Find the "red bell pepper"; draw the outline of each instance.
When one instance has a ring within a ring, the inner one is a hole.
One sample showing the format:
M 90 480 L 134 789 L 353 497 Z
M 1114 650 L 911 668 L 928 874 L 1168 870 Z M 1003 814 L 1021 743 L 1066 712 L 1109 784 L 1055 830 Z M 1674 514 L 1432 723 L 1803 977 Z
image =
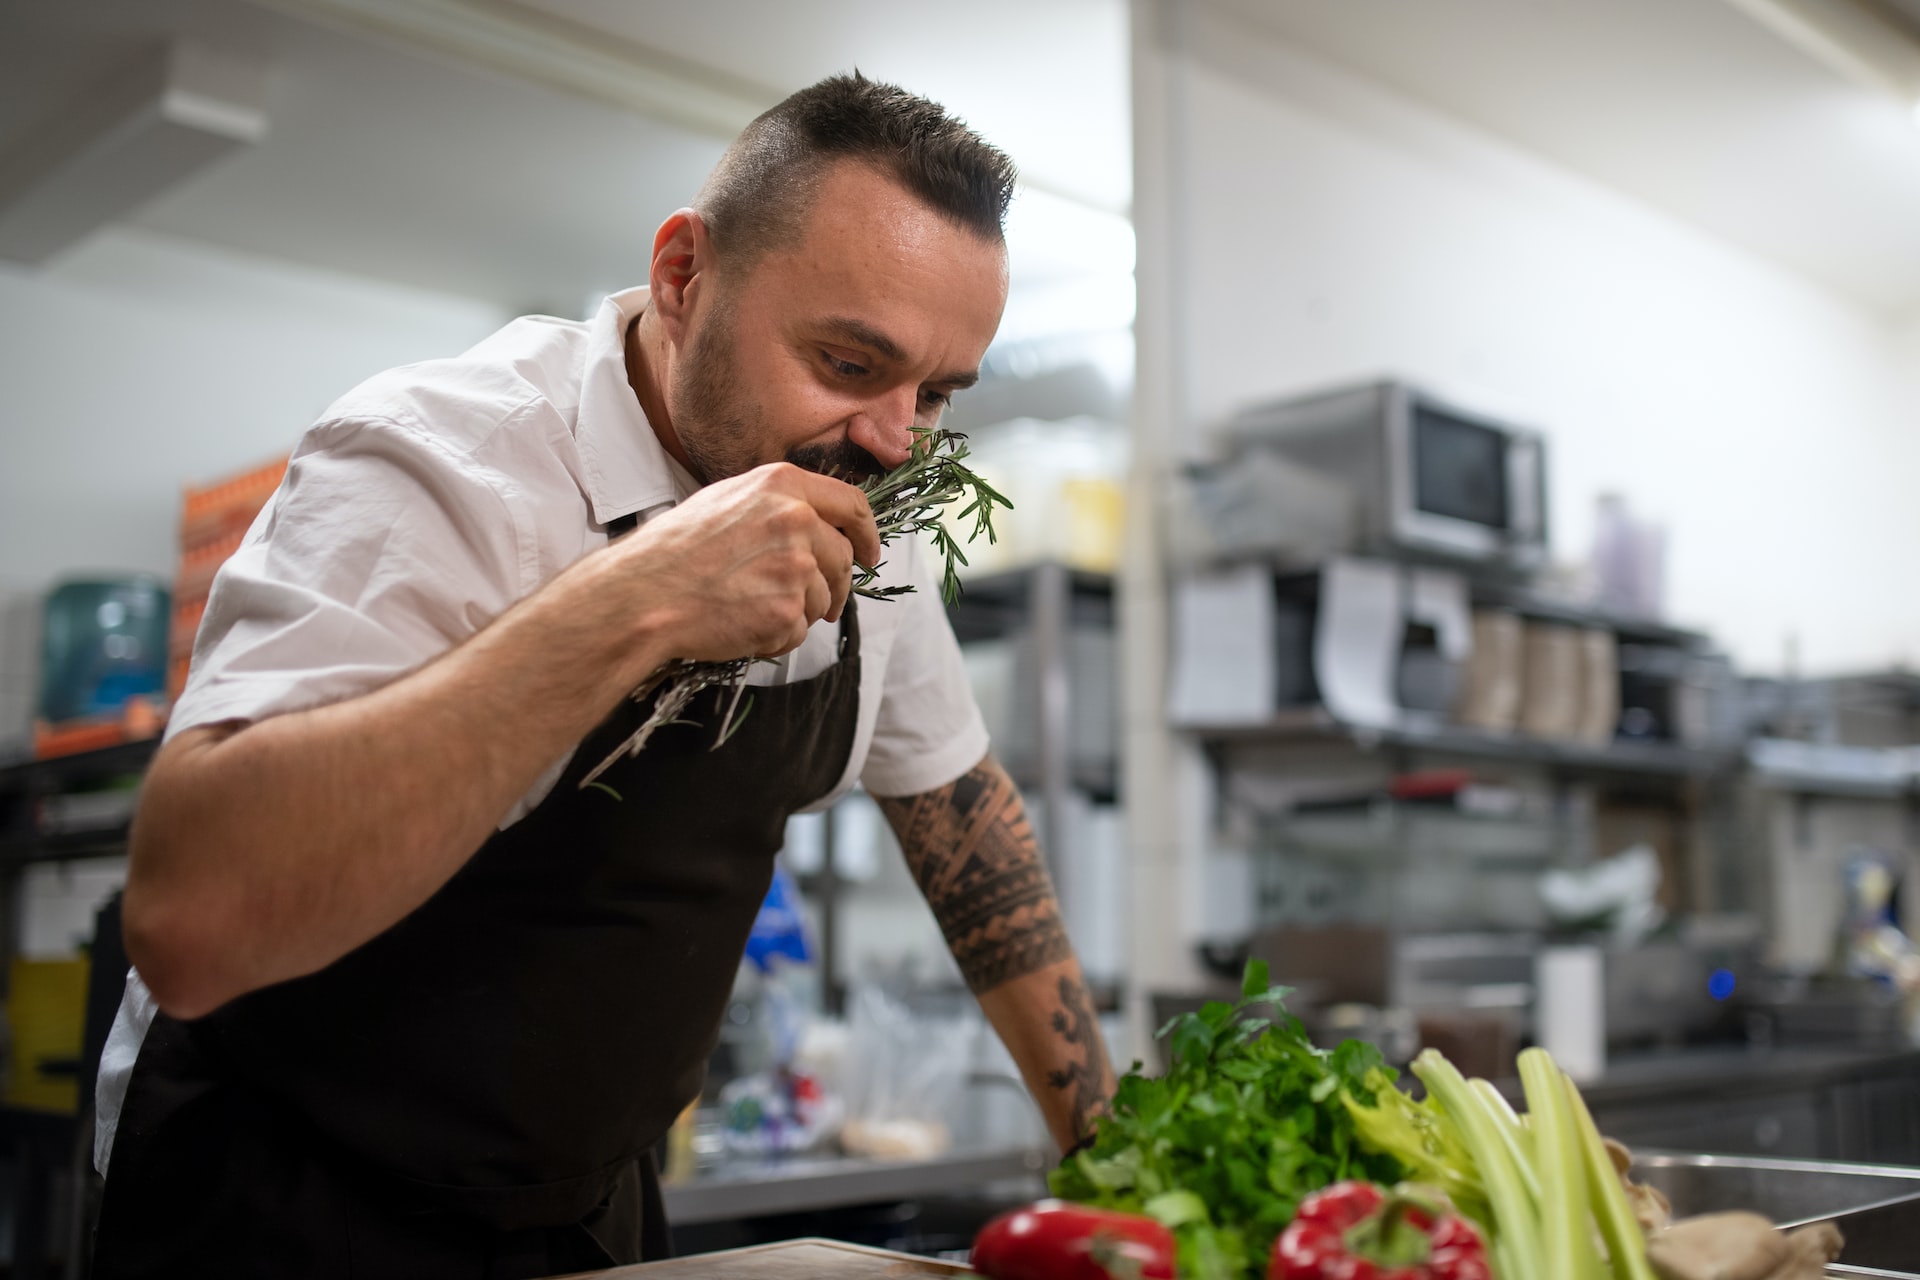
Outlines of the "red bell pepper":
M 970 1262 L 972 1269 L 992 1280 L 1175 1280 L 1175 1240 L 1170 1229 L 1154 1219 L 1050 1199 L 1002 1215 L 985 1224 L 974 1240 Z
M 1321 1190 L 1303 1200 L 1293 1221 L 1276 1240 L 1268 1271 L 1269 1280 L 1493 1280 L 1485 1244 L 1475 1226 L 1445 1207 L 1416 1194 L 1389 1193 L 1365 1182 L 1344 1182 Z

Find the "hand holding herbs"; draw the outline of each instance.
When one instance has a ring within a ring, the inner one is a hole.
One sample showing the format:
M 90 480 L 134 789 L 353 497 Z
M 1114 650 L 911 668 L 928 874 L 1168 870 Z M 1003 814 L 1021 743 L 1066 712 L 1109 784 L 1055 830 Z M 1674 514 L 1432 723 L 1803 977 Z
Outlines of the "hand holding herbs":
M 969 451 L 964 433 L 932 428 L 916 431 L 909 457 L 892 471 L 857 485 L 865 493 L 883 546 L 902 536 L 926 533 L 943 560 L 942 598 L 950 604 L 959 595 L 958 567 L 967 563 L 961 542 L 943 521 L 972 526 L 964 533 L 967 543 L 982 535 L 993 542 L 993 509 L 1012 505 L 964 463 Z M 637 754 L 660 726 L 680 722 L 696 695 L 717 686 L 729 692 L 714 744 L 716 748 L 729 739 L 752 706 L 745 679 L 756 658 L 745 656 L 722 661 L 677 659 L 658 668 L 630 694 L 639 703 L 658 696 L 648 717 L 629 739 L 586 774 L 578 785 L 609 790 L 598 778 L 618 760 Z M 887 599 L 912 591 L 912 586 L 876 587 L 879 565 L 868 568 L 855 564 L 851 592 L 875 599 Z

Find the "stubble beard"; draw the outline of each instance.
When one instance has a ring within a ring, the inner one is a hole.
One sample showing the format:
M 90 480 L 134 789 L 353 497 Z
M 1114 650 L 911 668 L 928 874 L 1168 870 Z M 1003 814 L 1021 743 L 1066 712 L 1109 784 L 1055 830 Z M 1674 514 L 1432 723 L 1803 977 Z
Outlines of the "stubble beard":
M 713 311 L 689 344 L 686 357 L 675 379 L 673 415 L 677 435 L 696 479 L 705 484 L 744 473 L 755 465 L 751 442 L 764 436 L 764 423 L 748 402 L 734 361 L 734 325 L 731 305 L 724 294 L 715 298 Z
M 735 326 L 730 300 L 723 294 L 715 299 L 712 313 L 691 342 L 675 381 L 672 412 L 676 433 L 696 479 L 703 485 L 744 473 L 760 463 L 754 446 L 772 436 L 765 415 L 752 400 L 737 371 Z M 886 468 L 868 451 L 844 438 L 831 443 L 798 445 L 785 452 L 786 462 L 854 485 L 885 474 Z

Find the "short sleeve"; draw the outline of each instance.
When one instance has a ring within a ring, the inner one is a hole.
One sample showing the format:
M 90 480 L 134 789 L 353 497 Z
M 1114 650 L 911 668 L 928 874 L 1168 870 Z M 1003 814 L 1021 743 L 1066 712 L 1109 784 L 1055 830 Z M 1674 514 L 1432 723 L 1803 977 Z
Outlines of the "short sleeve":
M 368 693 L 467 639 L 524 594 L 529 555 L 500 477 L 421 429 L 376 418 L 324 421 L 306 434 L 281 486 L 215 580 L 196 642 L 189 681 L 170 718 L 169 734 L 223 720 L 259 720 Z
M 903 610 L 890 653 L 874 733 L 861 774 L 863 787 L 879 796 L 912 795 L 944 786 L 964 774 L 985 756 L 991 743 L 972 692 L 960 650 L 942 604 L 929 553 L 916 541 L 909 550 L 908 576 L 916 591 L 881 606 Z

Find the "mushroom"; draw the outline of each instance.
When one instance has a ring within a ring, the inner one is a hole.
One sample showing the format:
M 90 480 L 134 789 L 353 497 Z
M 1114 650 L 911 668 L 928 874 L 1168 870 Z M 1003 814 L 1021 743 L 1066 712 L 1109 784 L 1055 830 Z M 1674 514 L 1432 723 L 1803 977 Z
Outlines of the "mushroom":
M 1650 1235 L 1647 1258 L 1662 1280 L 1820 1280 L 1828 1263 L 1838 1258 L 1843 1241 L 1832 1223 L 1814 1223 L 1789 1234 L 1780 1232 L 1762 1216 L 1745 1212 L 1727 1212 L 1684 1219 Z

